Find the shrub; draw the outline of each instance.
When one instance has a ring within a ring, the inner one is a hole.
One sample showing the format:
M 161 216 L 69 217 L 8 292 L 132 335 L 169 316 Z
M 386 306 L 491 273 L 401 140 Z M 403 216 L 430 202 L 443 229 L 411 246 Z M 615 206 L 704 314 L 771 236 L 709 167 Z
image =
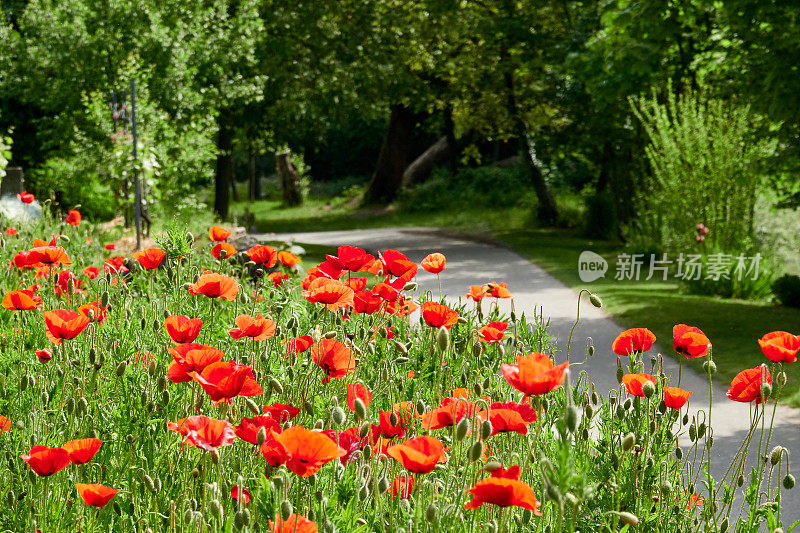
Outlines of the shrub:
M 800 276 L 794 275 L 786 274 L 775 280 L 772 286 L 772 291 L 775 297 L 782 305 L 791 307 L 800 308 Z

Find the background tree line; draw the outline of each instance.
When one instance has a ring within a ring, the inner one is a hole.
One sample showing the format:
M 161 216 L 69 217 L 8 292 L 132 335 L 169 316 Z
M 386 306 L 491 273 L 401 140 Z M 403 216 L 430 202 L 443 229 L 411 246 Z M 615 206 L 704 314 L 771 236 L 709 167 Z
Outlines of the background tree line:
M 340 2 L 260 0 L 3 0 L 0 24 L 0 130 L 13 129 L 12 165 L 24 166 L 33 190 L 54 190 L 63 204 L 81 202 L 99 216 L 111 216 L 106 198 L 130 172 L 132 163 L 113 129 L 107 102 L 111 89 L 122 90 L 133 76 L 142 88 L 143 143 L 151 148 L 153 165 L 147 171 L 156 204 L 186 201 L 213 184 L 215 212 L 226 219 L 238 153 L 253 157 L 287 146 L 310 163 L 312 180 L 361 174 L 367 182 L 363 203 L 392 202 L 402 186 L 426 177 L 432 167 L 479 163 L 518 153 L 538 200 L 538 216 L 545 223 L 554 223 L 560 215 L 551 189 L 555 185 L 594 190 L 601 210 L 613 209 L 622 223 L 637 219 L 646 206 L 630 201 L 644 186 L 651 167 L 645 148 L 650 141 L 629 100 L 645 93 L 666 102 L 668 85 L 678 94 L 700 94 L 735 107 L 745 107 L 759 119 L 751 134 L 775 141 L 763 175 L 784 206 L 800 205 L 800 187 L 797 180 L 800 96 L 800 5 L 790 2 L 750 0 L 589 1 L 493 0 L 365 0 Z

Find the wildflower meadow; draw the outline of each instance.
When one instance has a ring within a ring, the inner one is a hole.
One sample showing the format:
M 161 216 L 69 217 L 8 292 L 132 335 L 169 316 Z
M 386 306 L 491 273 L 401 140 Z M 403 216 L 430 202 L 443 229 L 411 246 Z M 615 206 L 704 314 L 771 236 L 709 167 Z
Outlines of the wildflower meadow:
M 457 296 L 422 290 L 415 280 L 419 270 L 446 277 L 448 258 L 434 249 L 419 265 L 397 250 L 343 246 L 310 263 L 296 247 L 275 242 L 237 249 L 228 230 L 215 225 L 199 236 L 175 225 L 156 236 L 157 246 L 120 256 L 100 228 L 82 221 L 78 210 L 53 220 L 46 208 L 42 221 L 5 230 L 0 249 L 2 280 L 0 383 L 0 530 L 18 532 L 182 531 L 323 532 L 444 532 L 791 531 L 794 525 L 782 522 L 781 498 L 794 487 L 788 450 L 772 440 L 772 417 L 787 380 L 784 367 L 795 363 L 800 337 L 778 330 L 756 339 L 764 355 L 760 366 L 738 369 L 725 397 L 712 402 L 738 402 L 742 417 L 750 416 L 750 429 L 725 476 L 712 476 L 709 463 L 714 443 L 710 404 L 690 413 L 693 391 L 681 389 L 681 374 L 663 372 L 663 356 L 701 360 L 710 388 L 715 371 L 713 340 L 692 324 L 675 324 L 672 338 L 658 341 L 675 352 L 664 356 L 652 349 L 657 337 L 645 326 L 620 332 L 612 346 L 596 346 L 588 339 L 569 339 L 571 350 L 557 350 L 543 317 L 528 308 L 501 314 L 497 301 L 514 298 L 514 288 L 500 279 L 476 279 Z M 618 388 L 599 391 L 581 364 L 599 356 L 617 370 Z M 602 307 L 602 296 L 583 290 L 576 305 Z

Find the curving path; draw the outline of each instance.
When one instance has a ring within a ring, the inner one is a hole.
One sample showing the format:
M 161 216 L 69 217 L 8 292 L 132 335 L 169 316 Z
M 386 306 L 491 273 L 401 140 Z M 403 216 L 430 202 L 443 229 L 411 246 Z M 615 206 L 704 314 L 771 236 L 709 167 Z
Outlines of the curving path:
M 489 243 L 466 235 L 432 228 L 414 227 L 362 230 L 251 235 L 256 239 L 267 241 L 286 241 L 335 246 L 347 244 L 374 251 L 392 248 L 401 251 L 417 263 L 430 252 L 439 251 L 447 257 L 447 267 L 441 275 L 442 291 L 453 300 L 463 296 L 471 285 L 493 282 L 506 282 L 513 296 L 513 304 L 518 315 L 524 312 L 530 316 L 534 311 L 549 319 L 549 329 L 557 339 L 557 360 L 564 360 L 568 335 L 576 317 L 577 295 L 573 290 L 548 274 L 544 270 L 508 248 Z M 622 329 L 603 310 L 593 307 L 585 297 L 581 307 L 581 317 L 573 336 L 570 359 L 575 362 L 582 360 L 587 337 L 593 337 L 595 356 L 580 368 L 587 370 L 599 393 L 605 395 L 609 390 L 617 388 L 615 356 L 611 351 L 611 343 Z M 749 406 L 728 400 L 725 395 L 727 388 L 716 382 L 713 389 L 714 403 L 711 416 L 714 430 L 714 445 L 712 449 L 712 468 L 716 476 L 721 476 L 729 466 L 749 428 Z M 772 444 L 781 444 L 793 452 L 800 452 L 800 410 L 779 406 L 776 413 Z M 680 387 L 695 392 L 689 402 L 691 411 L 708 407 L 709 386 L 705 376 L 684 367 Z M 800 486 L 783 494 L 784 524 L 800 520 Z M 438 294 L 437 277 L 419 269 L 418 280 L 423 288 Z M 678 376 L 678 365 L 675 359 L 665 356 L 665 372 Z M 510 312 L 510 300 L 501 300 L 501 312 Z M 658 353 L 661 347 L 655 346 L 650 353 Z M 664 345 L 672 351 L 668 340 Z

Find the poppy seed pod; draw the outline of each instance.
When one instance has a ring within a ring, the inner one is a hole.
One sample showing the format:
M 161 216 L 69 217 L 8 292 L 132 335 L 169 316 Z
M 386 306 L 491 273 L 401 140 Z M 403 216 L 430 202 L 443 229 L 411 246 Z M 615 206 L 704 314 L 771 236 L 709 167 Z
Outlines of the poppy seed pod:
M 636 439 L 635 435 L 631 432 L 626 435 L 622 440 L 622 448 L 624 451 L 628 451 L 636 444 Z
M 436 339 L 438 348 L 441 353 L 443 353 L 447 351 L 450 345 L 450 339 L 449 330 L 443 326 L 439 328 Z

